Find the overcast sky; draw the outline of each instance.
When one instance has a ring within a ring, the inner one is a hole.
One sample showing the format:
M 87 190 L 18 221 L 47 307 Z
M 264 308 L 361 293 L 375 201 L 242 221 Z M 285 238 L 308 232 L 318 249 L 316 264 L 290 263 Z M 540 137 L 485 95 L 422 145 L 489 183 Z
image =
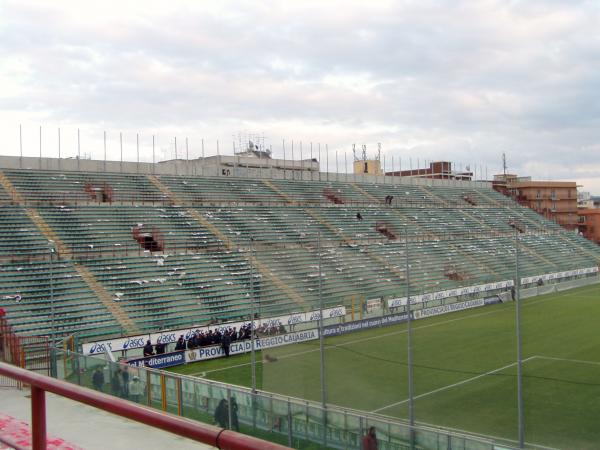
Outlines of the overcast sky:
M 334 150 L 350 155 L 352 144 L 366 144 L 372 155 L 381 141 L 388 169 L 414 161 L 441 159 L 488 169 L 488 175 L 501 170 L 501 153 L 506 153 L 509 171 L 537 179 L 573 179 L 600 196 L 600 4 L 597 0 L 451 1 L 269 1 L 109 2 L 0 0 L 0 129 L 3 154 L 19 154 L 19 124 L 23 124 L 24 154 L 38 155 L 40 126 L 44 155 L 57 155 L 57 128 L 61 127 L 62 155 L 76 154 L 76 129 L 81 128 L 81 152 L 102 159 L 102 131 L 108 130 L 108 159 L 118 159 L 118 132 L 124 132 L 126 158 L 135 160 L 135 134 L 141 133 L 141 160 L 152 161 L 151 135 L 157 135 L 157 157 L 171 157 L 175 136 L 181 151 L 188 137 L 190 158 L 201 154 L 201 138 L 205 141 L 205 155 L 215 153 L 218 138 L 221 153 L 232 153 L 232 136 L 241 131 L 264 133 L 277 158 L 282 155 L 282 139 L 294 143 L 297 158 L 300 140 L 306 158 L 310 142 L 328 144 L 333 159 Z

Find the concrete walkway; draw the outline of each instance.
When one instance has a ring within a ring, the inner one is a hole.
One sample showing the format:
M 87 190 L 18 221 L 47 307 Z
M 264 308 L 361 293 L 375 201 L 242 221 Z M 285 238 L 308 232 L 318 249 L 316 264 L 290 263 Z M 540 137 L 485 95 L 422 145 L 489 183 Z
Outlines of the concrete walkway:
M 47 435 L 59 438 L 87 450 L 133 450 L 137 449 L 154 450 L 174 449 L 181 450 L 198 450 L 213 449 L 214 447 L 194 442 L 155 428 L 147 426 L 71 400 L 46 392 L 47 426 Z M 5 388 L 0 388 L 0 412 L 31 424 L 29 389 L 20 390 Z

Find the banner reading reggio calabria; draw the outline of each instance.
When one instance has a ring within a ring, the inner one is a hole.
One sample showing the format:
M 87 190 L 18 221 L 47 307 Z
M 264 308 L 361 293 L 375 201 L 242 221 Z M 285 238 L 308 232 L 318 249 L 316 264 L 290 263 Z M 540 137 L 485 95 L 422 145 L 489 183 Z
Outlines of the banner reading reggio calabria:
M 255 350 L 257 351 L 289 344 L 299 343 L 317 339 L 319 336 L 318 329 L 301 331 L 256 339 L 254 340 Z M 219 346 L 210 346 L 186 351 L 185 354 L 186 363 L 218 358 L 224 356 L 223 349 Z M 230 346 L 230 354 L 232 355 L 250 352 L 252 344 L 250 340 L 234 341 Z

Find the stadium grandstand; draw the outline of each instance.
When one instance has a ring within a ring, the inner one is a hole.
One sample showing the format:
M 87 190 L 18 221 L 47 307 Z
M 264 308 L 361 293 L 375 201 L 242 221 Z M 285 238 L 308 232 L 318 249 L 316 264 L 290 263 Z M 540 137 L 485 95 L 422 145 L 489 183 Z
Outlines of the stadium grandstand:
M 514 282 L 522 289 L 598 278 L 600 247 L 496 192 L 485 182 L 386 176 L 335 174 L 297 170 L 244 171 L 243 163 L 229 177 L 221 170 L 177 172 L 153 165 L 108 165 L 98 162 L 95 167 L 56 167 L 55 162 L 36 165 L 14 158 L 0 170 L 0 307 L 3 311 L 6 330 L 24 340 L 48 336 L 48 344 L 79 353 L 94 343 L 159 334 L 167 331 L 231 324 L 341 308 L 336 324 L 368 317 L 376 298 L 382 315 L 406 312 L 407 298 L 418 297 L 415 310 L 492 295 L 505 302 L 514 297 Z M 405 448 L 390 439 L 387 448 Z M 347 444 L 331 445 L 335 448 L 357 448 Z M 296 441 L 283 439 L 284 444 L 299 446 Z M 516 252 L 520 260 L 515 273 Z M 419 448 L 429 448 L 424 441 Z

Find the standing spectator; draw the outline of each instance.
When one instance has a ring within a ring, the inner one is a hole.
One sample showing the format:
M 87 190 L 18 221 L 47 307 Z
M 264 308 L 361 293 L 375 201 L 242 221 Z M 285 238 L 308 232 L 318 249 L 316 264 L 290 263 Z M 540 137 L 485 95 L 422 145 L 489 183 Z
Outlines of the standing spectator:
M 229 415 L 227 400 L 222 399 L 219 403 L 215 411 L 214 416 L 216 423 L 222 428 L 228 428 L 228 418 L 229 420 L 228 413 Z
M 103 372 L 101 367 L 97 367 L 92 376 L 92 382 L 95 389 L 101 392 L 103 392 L 103 386 L 105 381 L 104 378 Z
M 121 397 L 123 392 L 122 391 L 122 375 L 121 370 L 122 369 L 118 368 L 117 369 L 112 376 L 111 381 L 111 387 L 112 393 L 113 395 Z
M 224 332 L 224 333 L 221 340 L 221 346 L 224 352 L 226 357 L 229 357 L 230 348 L 231 340 L 230 336 L 228 332 Z
M 150 340 L 147 340 L 147 342 L 143 349 L 143 355 L 144 357 L 148 357 L 154 355 L 153 347 Z
M 157 355 L 162 354 L 164 354 L 166 349 L 166 345 L 163 343 L 159 341 L 158 340 L 155 346 L 155 352 Z
M 239 409 L 236 398 L 233 395 L 231 398 L 231 405 L 230 403 L 231 410 L 232 430 L 237 431 L 239 431 L 238 408 Z
M 362 442 L 362 450 L 376 450 L 378 449 L 378 445 L 376 437 L 376 430 L 374 426 L 371 426 L 368 431 L 367 435 L 364 436 Z
M 144 387 L 139 377 L 136 374 L 129 383 L 128 389 L 130 398 L 135 402 L 139 403 L 142 393 L 143 395 Z
M 129 394 L 129 373 L 128 366 L 125 366 L 122 371 L 122 390 L 123 390 L 122 394 L 123 398 L 128 398 Z
M 363 218 L 360 212 L 357 212 L 356 216 L 357 220 L 358 220 L 362 221 L 363 219 Z
M 186 343 L 183 335 L 180 335 L 180 336 L 177 341 L 175 348 L 176 351 L 181 350 L 185 350 L 186 348 Z

